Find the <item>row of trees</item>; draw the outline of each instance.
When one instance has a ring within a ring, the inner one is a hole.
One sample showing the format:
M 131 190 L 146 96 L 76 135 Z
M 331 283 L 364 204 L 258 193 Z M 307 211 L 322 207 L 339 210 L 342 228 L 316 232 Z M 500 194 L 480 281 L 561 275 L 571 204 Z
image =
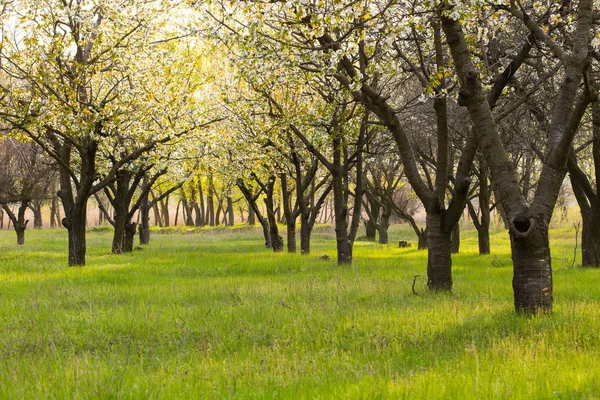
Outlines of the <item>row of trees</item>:
M 308 255 L 313 227 L 328 197 L 333 203 L 338 264 L 350 263 L 362 215 L 366 215 L 367 237 L 377 232 L 384 243 L 392 213 L 412 224 L 421 248 L 428 247 L 428 287 L 435 291 L 452 290 L 452 252 L 459 236 L 458 223 L 466 207 L 479 234 L 480 253 L 489 253 L 490 211 L 498 209 L 510 233 L 513 257 L 515 309 L 526 312 L 549 312 L 552 306 L 552 276 L 548 229 L 567 171 L 583 217 L 583 265 L 600 265 L 600 205 L 597 192 L 600 144 L 596 84 L 598 31 L 595 4 L 590 0 L 547 2 L 500 0 L 455 2 L 398 0 L 245 2 L 222 0 L 193 4 L 165 1 L 96 4 L 85 0 L 36 2 L 13 0 L 2 8 L 0 116 L 6 136 L 35 144 L 56 167 L 64 216 L 62 223 L 69 231 L 69 265 L 85 264 L 85 217 L 89 199 L 103 193 L 114 211 L 112 215 L 104 205 L 106 219 L 115 227 L 114 253 L 132 248 L 135 212 L 140 212 L 143 237 L 147 237 L 149 212 L 172 192 L 178 192 L 187 224 L 209 223 L 233 212 L 234 191 L 243 196 L 263 230 L 267 247 L 296 251 L 296 223 L 300 217 L 300 251 Z M 411 217 L 415 197 L 426 211 L 426 229 L 420 228 Z M 276 214 L 278 200 L 285 218 L 287 240 L 280 236 Z M 158 185 L 163 176 L 169 176 L 169 185 Z

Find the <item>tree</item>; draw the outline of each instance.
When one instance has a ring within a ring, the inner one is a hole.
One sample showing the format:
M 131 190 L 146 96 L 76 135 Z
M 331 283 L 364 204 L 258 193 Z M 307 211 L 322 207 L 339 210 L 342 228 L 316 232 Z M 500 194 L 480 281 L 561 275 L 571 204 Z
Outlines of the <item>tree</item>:
M 126 5 L 106 3 L 100 6 L 88 0 L 65 3 L 55 0 L 43 3 L 19 1 L 21 18 L 17 19 L 16 35 L 4 36 L 0 57 L 2 69 L 10 78 L 1 88 L 6 95 L 0 103 L 0 118 L 16 132 L 23 133 L 42 147 L 59 164 L 60 196 L 65 215 L 61 223 L 69 232 L 69 266 L 84 265 L 86 249 L 85 230 L 88 199 L 108 185 L 123 166 L 170 139 L 182 123 L 190 123 L 189 118 L 175 119 L 174 109 L 185 108 L 191 101 L 190 92 L 180 96 L 179 89 L 186 77 L 170 43 L 163 39 L 170 34 L 164 31 L 171 25 L 160 23 L 170 18 L 159 2 Z M 101 170 L 99 162 L 105 154 L 123 155 L 115 158 L 108 170 Z M 127 151 L 113 151 L 125 144 Z M 158 126 L 166 127 L 167 131 L 158 131 Z
M 2 139 L 0 143 L 0 204 L 10 220 L 17 235 L 17 241 L 18 245 L 24 245 L 25 238 L 24 234 L 29 221 L 25 219 L 25 212 L 32 202 L 46 200 L 51 197 L 51 191 L 56 178 L 56 165 L 44 154 L 41 149 L 32 142 L 24 143 L 14 139 Z M 17 211 L 12 211 L 11 204 L 17 205 Z
M 593 1 L 581 0 L 573 16 L 575 21 L 573 33 L 567 32 L 572 49 L 567 50 L 547 33 L 532 9 L 525 10 L 523 6 L 511 1 L 506 10 L 513 17 L 521 21 L 531 33 L 538 46 L 548 49 L 561 64 L 564 71 L 564 77 L 555 102 L 548 131 L 544 133 L 547 137 L 540 182 L 531 203 L 527 203 L 521 191 L 514 167 L 508 156 L 499 135 L 495 120 L 476 66 L 473 62 L 470 48 L 465 37 L 464 28 L 458 17 L 467 14 L 464 8 L 449 7 L 444 9 L 441 19 L 443 28 L 456 68 L 461 88 L 459 96 L 459 103 L 466 107 L 478 136 L 481 148 L 491 173 L 494 192 L 509 220 L 514 271 L 513 286 L 516 310 L 529 313 L 548 312 L 552 310 L 552 277 L 551 260 L 548 239 L 548 227 L 566 170 L 570 147 L 580 122 L 588 106 L 595 98 L 588 82 L 586 71 L 589 64 L 588 53 L 593 25 Z

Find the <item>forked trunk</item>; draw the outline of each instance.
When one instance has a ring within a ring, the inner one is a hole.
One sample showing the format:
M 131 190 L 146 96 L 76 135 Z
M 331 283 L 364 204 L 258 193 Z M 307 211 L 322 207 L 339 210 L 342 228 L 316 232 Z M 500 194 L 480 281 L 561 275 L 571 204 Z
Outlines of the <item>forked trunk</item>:
M 542 313 L 551 312 L 552 308 L 553 291 L 551 262 L 548 235 L 548 226 L 543 220 L 535 218 L 517 217 L 512 222 L 510 231 L 514 275 L 513 279 L 514 301 L 516 311 L 527 313 Z
M 451 246 L 451 232 L 445 232 L 443 224 L 443 217 L 441 213 L 433 212 L 427 212 L 427 224 L 428 258 L 427 272 L 429 289 L 439 291 L 450 291 L 452 288 L 452 269 Z

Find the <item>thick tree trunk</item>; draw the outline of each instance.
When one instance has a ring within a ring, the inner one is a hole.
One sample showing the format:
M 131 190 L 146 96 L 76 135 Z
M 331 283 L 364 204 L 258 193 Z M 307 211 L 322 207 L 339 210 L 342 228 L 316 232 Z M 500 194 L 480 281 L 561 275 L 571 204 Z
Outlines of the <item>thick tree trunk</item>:
M 68 257 L 68 262 L 69 266 L 85 266 L 86 244 L 86 222 L 87 200 L 80 204 L 76 203 L 70 213 L 62 221 L 63 225 L 68 231 L 69 252 Z
M 514 272 L 513 283 L 515 309 L 520 312 L 531 313 L 550 312 L 552 308 L 552 279 L 551 262 L 548 235 L 548 227 L 543 220 L 534 218 L 516 217 L 511 225 L 510 234 Z
M 450 291 L 452 288 L 452 269 L 451 246 L 451 232 L 445 232 L 443 224 L 443 215 L 438 212 L 431 211 L 427 213 L 427 224 L 428 260 L 427 272 L 429 289 L 440 291 Z
M 581 241 L 582 255 L 582 266 L 587 267 L 600 267 L 600 208 L 596 207 L 591 207 L 586 210 L 582 210 L 582 237 Z

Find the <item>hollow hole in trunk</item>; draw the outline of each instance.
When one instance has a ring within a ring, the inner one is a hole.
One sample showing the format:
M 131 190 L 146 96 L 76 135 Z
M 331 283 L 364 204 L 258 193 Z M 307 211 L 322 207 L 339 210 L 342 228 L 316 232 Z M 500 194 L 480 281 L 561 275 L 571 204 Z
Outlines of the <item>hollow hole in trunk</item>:
M 523 217 L 517 217 L 513 220 L 513 224 L 516 230 L 521 233 L 525 233 L 529 230 L 531 226 L 531 222 L 529 218 Z

